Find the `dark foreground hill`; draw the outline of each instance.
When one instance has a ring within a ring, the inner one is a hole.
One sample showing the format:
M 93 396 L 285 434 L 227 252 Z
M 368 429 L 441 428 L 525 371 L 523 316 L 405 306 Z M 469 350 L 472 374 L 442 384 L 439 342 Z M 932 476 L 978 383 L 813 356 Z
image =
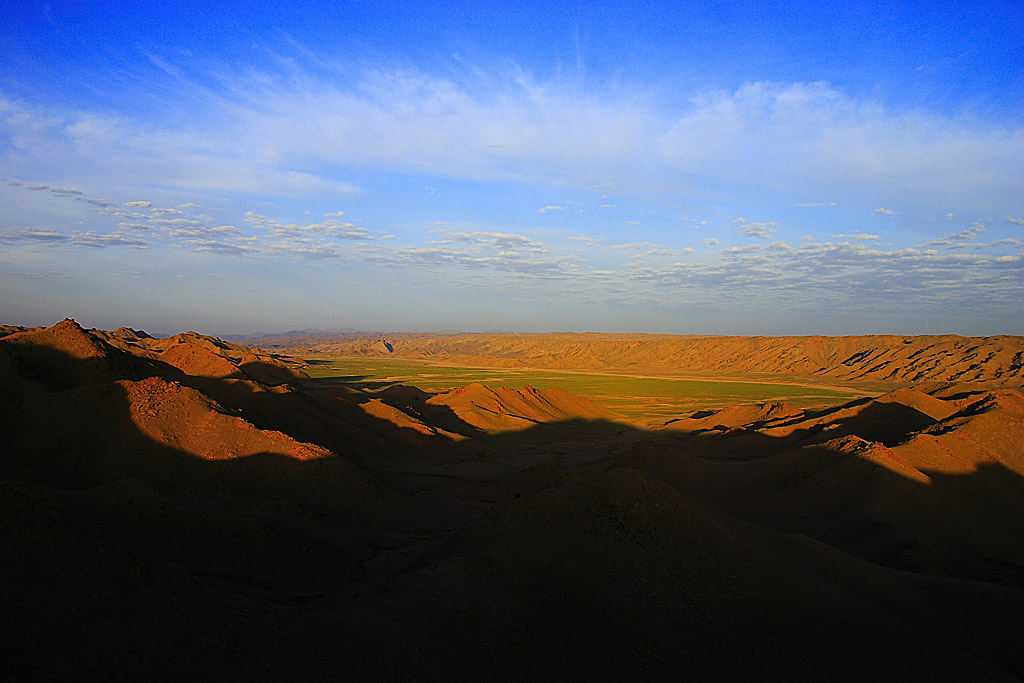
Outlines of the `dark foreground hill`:
M 962 383 L 909 388 L 819 411 L 768 403 L 680 415 L 662 430 L 644 431 L 614 421 L 599 406 L 566 392 L 469 387 L 433 396 L 408 386 L 375 391 L 309 383 L 294 360 L 191 333 L 157 341 L 136 330 L 87 331 L 70 320 L 42 330 L 6 328 L 0 342 L 0 603 L 5 670 L 15 678 L 299 680 L 754 680 L 1019 680 L 1024 674 L 1018 636 L 1024 607 L 1024 397 L 1014 389 Z

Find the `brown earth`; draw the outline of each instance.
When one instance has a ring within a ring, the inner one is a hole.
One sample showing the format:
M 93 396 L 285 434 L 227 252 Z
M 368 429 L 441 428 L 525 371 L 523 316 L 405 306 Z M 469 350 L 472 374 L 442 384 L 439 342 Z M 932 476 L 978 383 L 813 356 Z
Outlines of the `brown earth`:
M 568 391 L 469 386 L 435 395 L 401 385 L 382 390 L 312 382 L 293 358 L 189 332 L 159 341 L 138 330 L 93 331 L 67 320 L 48 328 L 0 327 L 0 605 L 6 669 L 14 678 L 217 679 L 534 680 L 817 680 L 822 679 L 1019 680 L 1024 674 L 1018 636 L 1024 600 L 1024 398 L 1020 390 L 1020 338 L 892 337 L 755 339 L 582 335 L 537 335 L 386 338 L 398 356 L 559 367 L 794 373 L 832 379 L 871 378 L 923 383 L 821 410 L 769 403 L 679 414 L 662 429 L 639 429 Z M 382 353 L 380 336 L 359 348 Z
M 520 390 L 505 387 L 493 388 L 475 383 L 430 397 L 426 402 L 430 405 L 449 407 L 459 419 L 476 428 L 488 431 L 502 432 L 523 430 L 540 423 L 548 423 L 574 419 L 609 419 L 614 417 L 613 413 L 586 399 L 557 388 L 540 390 L 528 386 Z
M 532 334 L 387 335 L 392 351 L 383 348 L 378 339 L 353 339 L 348 334 L 333 342 L 318 336 L 314 345 L 297 343 L 311 340 L 298 338 L 290 345 L 287 338 L 277 337 L 274 343 L 283 348 L 290 347 L 300 352 L 351 357 L 374 356 L 424 360 L 485 367 L 518 367 L 591 370 L 626 370 L 681 374 L 721 375 L 758 374 L 809 376 L 840 381 L 895 381 L 908 383 L 986 381 L 1019 388 L 1024 382 L 1024 337 L 1006 335 L 989 337 L 875 335 L 843 337 L 749 337 L 624 334 Z

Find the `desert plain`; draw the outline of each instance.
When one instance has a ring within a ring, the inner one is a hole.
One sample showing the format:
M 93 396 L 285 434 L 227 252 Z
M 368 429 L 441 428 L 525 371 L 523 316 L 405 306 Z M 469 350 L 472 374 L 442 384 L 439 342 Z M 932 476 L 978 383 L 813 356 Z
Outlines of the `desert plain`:
M 46 328 L 0 327 L 0 531 L 3 537 L 0 584 L 5 669 L 18 679 L 436 680 L 1018 680 L 1024 676 L 1020 639 L 1024 591 L 1024 338 L 1013 336 L 736 337 L 602 334 L 300 334 L 220 339 L 189 332 L 158 339 L 135 329 L 90 330 L 69 319 Z

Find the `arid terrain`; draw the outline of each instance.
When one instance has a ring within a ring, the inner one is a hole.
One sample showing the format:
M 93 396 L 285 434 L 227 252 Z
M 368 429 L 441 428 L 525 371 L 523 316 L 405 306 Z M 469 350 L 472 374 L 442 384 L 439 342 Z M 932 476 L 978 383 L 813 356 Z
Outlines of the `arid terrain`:
M 17 679 L 444 680 L 1020 680 L 1024 675 L 1019 633 L 1024 605 L 1024 337 L 731 337 L 648 335 L 287 335 L 226 341 L 189 332 L 160 340 L 130 328 L 88 331 L 69 319 L 47 328 L 0 327 L 0 536 L 0 605 L 5 669 Z
M 310 336 L 299 334 L 244 338 L 245 343 L 270 349 L 289 348 L 297 353 L 357 357 L 389 357 L 450 362 L 488 367 L 526 367 L 589 370 L 605 369 L 642 371 L 664 374 L 730 375 L 756 373 L 778 376 L 807 376 L 823 381 L 961 382 L 982 380 L 1010 386 L 1019 385 L 1024 377 L 1024 338 L 1011 336 L 984 337 L 871 335 L 848 337 L 746 337 L 633 334 L 546 334 L 406 334 L 368 337 L 356 334 Z

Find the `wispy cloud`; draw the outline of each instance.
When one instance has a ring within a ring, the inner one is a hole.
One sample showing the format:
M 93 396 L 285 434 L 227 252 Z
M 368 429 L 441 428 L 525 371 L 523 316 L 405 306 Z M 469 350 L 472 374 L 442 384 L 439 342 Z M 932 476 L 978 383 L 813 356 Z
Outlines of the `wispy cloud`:
M 502 294 L 558 281 L 547 296 L 568 306 L 576 302 L 644 306 L 663 301 L 759 300 L 770 306 L 876 303 L 887 310 L 898 303 L 937 307 L 969 297 L 1006 312 L 1023 300 L 1021 249 L 1024 126 L 1014 119 L 901 110 L 824 83 L 749 82 L 730 90 L 678 93 L 663 84 L 588 83 L 576 88 L 559 76 L 538 77 L 516 64 L 467 64 L 443 72 L 341 63 L 303 50 L 266 47 L 260 64 L 226 63 L 205 71 L 174 56 L 150 54 L 148 63 L 107 98 L 75 107 L 0 94 L 0 161 L 15 201 L 2 203 L 0 235 L 5 255 L 32 257 L 105 249 L 104 260 L 145 247 L 149 253 L 203 254 L 202 263 L 219 258 L 347 276 L 385 268 L 397 291 L 412 271 L 437 284 L 437 296 L 458 297 L 466 285 Z M 136 106 L 139 94 L 174 91 L 174 110 Z M 747 215 L 771 216 L 779 222 L 733 221 L 740 206 Z M 39 221 L 22 205 L 57 207 Z M 960 230 L 981 215 L 987 223 Z M 680 224 L 678 212 L 700 217 Z
M 550 245 L 530 235 L 465 225 L 459 230 L 442 229 L 420 241 L 373 239 L 373 232 L 333 219 L 305 225 L 283 224 L 253 210 L 241 225 L 220 224 L 209 216 L 150 203 L 148 207 L 87 206 L 114 224 L 138 225 L 105 233 L 33 228 L 10 229 L 0 232 L 0 242 L 14 248 L 24 246 L 71 249 L 168 247 L 220 257 L 303 262 L 311 265 L 344 263 L 353 268 L 396 269 L 406 274 L 418 271 L 440 288 L 458 286 L 476 291 L 507 287 L 545 301 L 558 298 L 609 306 L 660 306 L 659 301 L 724 302 L 762 301 L 764 308 L 841 304 L 853 310 L 870 305 L 940 311 L 969 298 L 985 299 L 988 310 L 1010 313 L 1024 295 L 1024 241 L 1006 237 L 989 243 L 963 242 L 983 232 L 977 225 L 954 234 L 933 247 L 877 248 L 878 235 L 862 233 L 836 234 L 833 241 L 808 240 L 797 248 L 779 240 L 723 247 L 717 238 L 705 238 L 701 254 L 691 247 L 668 248 L 645 241 L 602 246 L 598 239 L 576 235 L 565 241 L 586 243 L 593 262 L 566 247 Z M 65 202 L 84 195 L 70 192 L 60 195 Z M 743 222 L 743 229 L 759 229 L 763 224 Z
M 1024 284 L 1019 277 L 1020 268 L 1024 265 L 1024 254 L 1018 253 L 996 256 L 946 254 L 926 249 L 876 249 L 862 244 L 829 242 L 796 248 L 780 243 L 723 249 L 717 257 L 698 262 L 658 267 L 637 267 L 630 275 L 633 279 L 667 289 L 686 288 L 711 293 L 720 298 L 747 296 L 749 292 L 771 293 L 776 306 L 787 298 L 823 302 L 849 300 L 843 292 L 856 291 L 858 299 L 877 301 L 890 297 L 894 305 L 904 305 L 915 301 L 935 305 L 942 301 L 963 300 L 982 296 L 997 299 L 1000 306 L 1014 306 L 1014 297 L 1024 294 Z M 863 303 L 850 300 L 851 306 Z
M 522 235 L 484 231 L 471 231 L 467 232 L 444 232 L 444 239 L 437 243 L 446 243 L 461 242 L 482 248 L 505 249 L 513 249 L 536 253 L 546 253 L 547 249 L 543 243 Z
M 851 234 L 838 234 L 834 235 L 835 238 L 840 239 L 869 240 L 877 240 L 881 239 L 880 235 L 867 234 L 861 233 L 853 233 Z
M 977 235 L 986 229 L 980 225 L 975 225 L 971 227 L 953 234 L 930 241 L 928 244 L 932 246 L 938 246 L 951 245 L 957 243 L 964 243 L 969 241 L 975 239 Z
M 367 250 L 358 255 L 358 260 L 379 266 L 424 269 L 447 273 L 452 268 L 490 273 L 505 273 L 561 279 L 568 279 L 580 274 L 580 266 L 587 262 L 576 255 L 562 254 L 554 255 L 543 249 L 531 247 L 530 243 L 517 247 L 498 248 L 495 242 L 484 239 L 480 241 L 455 241 L 451 243 L 425 247 L 411 246 L 398 246 L 393 248 Z M 485 285 L 482 280 L 477 286 Z
M 119 233 L 98 234 L 86 231 L 80 232 L 61 232 L 30 228 L 25 229 L 0 231 L 0 243 L 35 243 L 59 246 L 69 246 L 96 249 L 110 247 L 122 247 L 143 248 L 147 246 L 146 242 L 140 239 Z
M 277 63 L 289 65 L 278 72 L 251 66 L 203 75 L 223 84 L 216 94 L 196 81 L 179 81 L 180 72 L 164 69 L 183 101 L 177 118 L 154 124 L 117 112 L 81 112 L 0 97 L 0 132 L 15 143 L 6 165 L 25 176 L 40 175 L 41 169 L 72 168 L 84 176 L 87 166 L 107 179 L 279 196 L 297 192 L 327 196 L 362 192 L 343 172 L 326 173 L 323 166 L 391 168 L 405 172 L 480 179 L 505 178 L 603 188 L 607 194 L 639 187 L 703 198 L 718 196 L 724 184 L 734 193 L 746 182 L 787 192 L 797 183 L 801 192 L 843 190 L 857 196 L 892 196 L 917 206 L 987 203 L 1010 208 L 1005 199 L 1024 183 L 1024 129 L 935 114 L 895 112 L 878 103 L 855 99 L 825 83 L 749 83 L 734 90 L 699 93 L 667 107 L 646 91 L 621 88 L 571 89 L 558 80 L 544 81 L 521 69 L 476 69 L 472 78 L 410 70 L 367 70 L 355 78 L 328 78 L 320 65 L 305 63 L 301 55 L 283 55 Z M 686 181 L 665 185 L 665 177 L 686 177 Z M 833 201 L 798 205 L 833 206 Z M 632 180 L 607 184 L 610 177 Z
M 211 216 L 191 211 L 199 205 L 192 203 L 181 204 L 184 208 L 163 207 L 146 200 L 132 200 L 122 205 L 103 199 L 93 197 L 81 190 L 66 188 L 52 188 L 42 184 L 24 185 L 11 183 L 33 192 L 45 192 L 58 202 L 71 200 L 100 218 L 98 225 L 107 229 L 103 232 L 73 228 L 55 229 L 22 228 L 0 231 L 0 241 L 12 244 L 20 243 L 83 248 L 167 248 L 221 254 L 253 253 L 257 239 L 235 225 L 217 223 Z
M 245 221 L 277 237 L 301 237 L 318 236 L 340 240 L 369 240 L 374 238 L 367 229 L 348 222 L 341 222 L 332 218 L 322 222 L 303 225 L 291 224 L 283 224 L 251 211 L 246 214 Z
M 84 192 L 75 189 L 59 187 L 53 187 L 43 184 L 33 183 L 26 186 L 28 190 L 35 192 L 47 192 L 55 196 L 75 200 L 96 208 L 108 208 L 116 206 L 114 203 L 88 196 Z
M 768 223 L 760 222 L 753 222 L 743 226 L 740 233 L 745 236 L 764 239 L 768 239 L 775 230 L 777 223 L 772 222 Z
M 201 253 L 208 253 L 221 255 L 236 256 L 246 255 L 252 253 L 252 248 L 243 244 L 234 244 L 207 238 L 201 238 L 188 241 L 194 251 Z
M 980 233 L 985 231 L 984 227 L 980 225 L 976 225 L 971 227 L 950 236 L 951 239 L 956 240 L 970 240 L 975 238 Z

